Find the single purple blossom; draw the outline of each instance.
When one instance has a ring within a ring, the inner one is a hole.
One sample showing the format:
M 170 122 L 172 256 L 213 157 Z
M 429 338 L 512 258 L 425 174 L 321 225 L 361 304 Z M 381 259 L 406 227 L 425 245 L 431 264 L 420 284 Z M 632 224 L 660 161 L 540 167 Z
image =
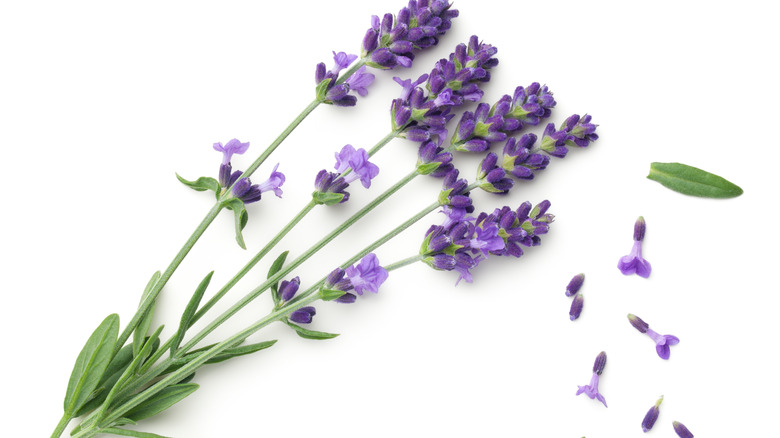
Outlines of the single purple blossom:
M 649 328 L 649 325 L 640 318 L 632 314 L 628 314 L 629 322 L 639 331 L 647 335 L 656 343 L 656 349 L 658 356 L 665 360 L 668 360 L 670 356 L 670 347 L 679 343 L 681 341 L 676 336 L 670 335 L 661 335 Z
M 474 226 L 474 233 L 473 237 L 469 242 L 470 248 L 475 252 L 481 252 L 484 257 L 487 258 L 490 252 L 503 250 L 505 246 L 504 240 L 498 235 L 499 227 L 495 224 L 490 224 L 485 227 Z
M 297 276 L 289 281 L 286 280 L 282 281 L 278 289 L 278 294 L 281 301 L 290 301 L 294 297 L 298 290 L 300 285 L 300 280 Z
M 277 197 L 281 197 L 283 192 L 280 187 L 283 185 L 286 179 L 285 175 L 282 173 L 277 171 L 279 164 L 277 163 L 268 179 L 262 183 L 258 185 L 259 192 L 273 191 Z
M 599 392 L 598 387 L 599 381 L 599 377 L 603 371 L 606 361 L 606 353 L 602 351 L 597 357 L 594 364 L 592 378 L 589 384 L 584 386 L 579 386 L 575 395 L 585 394 L 587 396 L 592 399 L 597 399 L 607 407 L 605 399 Z
M 663 400 L 663 396 L 661 396 L 654 405 L 649 409 L 644 418 L 641 425 L 643 432 L 647 432 L 652 429 L 660 413 L 659 407 Z
M 680 438 L 693 438 L 694 436 L 688 429 L 686 426 L 681 423 L 677 421 L 673 421 L 673 427 L 675 431 Z
M 360 96 L 365 97 L 368 93 L 367 88 L 375 81 L 375 75 L 367 72 L 366 66 L 362 66 L 357 70 L 344 82 L 349 86 L 350 90 L 357 92 Z
M 336 172 L 341 173 L 347 170 L 350 166 L 349 161 L 352 156 L 356 151 L 354 147 L 350 144 L 346 144 L 339 152 L 335 153 L 336 162 L 334 166 Z
M 566 288 L 565 294 L 568 298 L 574 295 L 579 291 L 582 286 L 584 282 L 585 276 L 583 272 L 574 276 L 569 283 Z
M 625 275 L 630 275 L 635 273 L 644 278 L 649 277 L 651 270 L 651 266 L 649 262 L 642 257 L 642 244 L 646 227 L 644 218 L 641 216 L 635 221 L 634 232 L 634 243 L 631 252 L 627 255 L 620 258 L 618 264 L 618 269 Z
M 348 54 L 344 52 L 337 53 L 333 50 L 334 62 L 334 67 L 328 72 L 335 76 L 339 76 L 340 71 L 348 67 L 359 57 L 353 54 Z
M 345 274 L 349 279 L 355 291 L 358 295 L 362 295 L 366 291 L 377 293 L 380 286 L 388 277 L 388 271 L 381 266 L 378 259 L 375 254 L 371 253 L 363 257 L 357 265 L 348 267 L 345 271 Z
M 307 324 L 312 322 L 313 318 L 316 314 L 316 309 L 311 306 L 306 306 L 294 311 L 290 314 L 289 319 L 294 322 L 301 324 Z
M 249 148 L 250 142 L 242 143 L 237 139 L 233 139 L 223 146 L 221 142 L 214 143 L 213 146 L 214 150 L 218 151 L 223 153 L 223 159 L 222 164 L 225 165 L 230 163 L 233 154 L 243 154 Z
M 361 147 L 351 155 L 348 162 L 353 172 L 345 176 L 345 180 L 348 184 L 360 178 L 361 184 L 366 188 L 369 188 L 371 184 L 371 180 L 377 176 L 379 172 L 379 167 L 376 165 L 368 161 L 369 157 L 367 151 Z
M 570 319 L 572 321 L 578 319 L 582 311 L 584 299 L 582 294 L 577 294 L 574 298 L 571 305 L 569 313 Z

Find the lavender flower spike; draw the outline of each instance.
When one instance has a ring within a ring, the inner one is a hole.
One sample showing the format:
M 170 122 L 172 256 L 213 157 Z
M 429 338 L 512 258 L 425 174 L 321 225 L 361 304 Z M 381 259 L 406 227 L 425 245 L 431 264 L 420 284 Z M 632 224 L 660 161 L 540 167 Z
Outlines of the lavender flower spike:
M 661 335 L 650 329 L 648 324 L 640 318 L 632 314 L 628 314 L 629 322 L 639 331 L 649 336 L 656 344 L 656 349 L 658 356 L 665 360 L 668 360 L 670 356 L 670 347 L 679 343 L 681 341 L 676 336 L 670 335 Z
M 693 438 L 694 436 L 688 429 L 686 426 L 681 423 L 677 421 L 673 421 L 673 427 L 675 431 L 680 438 Z
M 663 400 L 663 395 L 657 401 L 654 406 L 649 409 L 642 422 L 642 428 L 645 433 L 652 429 L 659 415 L 660 411 L 659 407 Z
M 599 377 L 603 371 L 606 363 L 606 353 L 602 351 L 597 357 L 594 363 L 593 369 L 593 373 L 591 381 L 588 385 L 580 386 L 575 395 L 585 394 L 592 399 L 596 399 L 603 403 L 606 408 L 607 406 L 605 399 L 599 392 L 598 389 Z
M 617 266 L 624 275 L 630 275 L 635 273 L 644 278 L 649 277 L 651 270 L 651 266 L 649 262 L 642 257 L 642 243 L 644 236 L 646 227 L 644 218 L 640 216 L 635 223 L 634 232 L 634 244 L 630 253 L 620 258 Z

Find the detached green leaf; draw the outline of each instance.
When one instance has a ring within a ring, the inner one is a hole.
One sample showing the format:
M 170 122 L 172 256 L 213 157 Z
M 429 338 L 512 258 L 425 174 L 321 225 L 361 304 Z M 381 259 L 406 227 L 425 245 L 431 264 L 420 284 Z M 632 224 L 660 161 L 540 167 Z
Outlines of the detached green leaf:
M 133 334 L 133 356 L 137 355 L 144 343 L 153 318 L 154 310 L 156 303 L 153 303 L 139 322 Z M 139 308 L 144 303 L 161 276 L 160 271 L 156 271 L 147 284 L 139 304 Z
M 219 183 L 216 179 L 209 177 L 201 177 L 194 181 L 189 181 L 176 174 L 177 179 L 182 183 L 187 186 L 197 191 L 201 191 L 210 190 L 217 193 L 222 189 Z
M 186 332 L 190 327 L 190 323 L 199 306 L 203 296 L 207 288 L 214 273 L 212 270 L 209 274 L 207 274 L 197 287 L 193 295 L 184 310 L 181 317 L 179 327 L 173 339 L 170 347 L 171 355 L 173 355 L 183 339 Z
M 246 345 L 226 350 L 205 362 L 205 364 L 210 364 L 217 363 L 236 357 L 250 354 L 273 346 L 278 340 L 273 340 L 269 341 Z
M 173 385 L 163 389 L 159 392 L 126 413 L 124 416 L 134 421 L 138 421 L 158 414 L 162 412 L 183 399 L 199 388 L 199 385 L 190 383 L 186 384 L 181 384 Z
M 267 279 L 269 279 L 278 272 L 280 271 L 283 266 L 289 251 L 285 251 L 280 254 L 270 267 L 268 272 Z M 271 285 L 272 295 L 275 303 L 278 304 L 278 286 L 279 282 L 277 282 Z
M 117 314 L 111 314 L 104 320 L 92 334 L 78 356 L 68 383 L 64 404 L 64 413 L 71 414 L 76 412 L 93 396 L 93 392 L 96 390 L 111 359 L 118 335 L 119 325 L 119 318 Z
M 664 163 L 652 162 L 648 178 L 657 182 L 670 189 L 687 195 L 712 198 L 730 198 L 740 196 L 743 192 L 740 187 L 719 176 L 694 167 L 679 163 Z
M 322 340 L 327 339 L 331 339 L 340 335 L 331 333 L 315 331 L 304 328 L 287 320 L 283 321 L 289 326 L 294 329 L 299 336 L 306 339 Z
M 111 434 L 121 436 L 125 436 L 143 438 L 170 438 L 168 437 L 152 433 L 136 431 L 124 429 L 113 427 L 109 428 L 101 429 L 101 433 Z
M 235 218 L 235 223 L 236 241 L 242 249 L 246 249 L 242 234 L 242 232 L 248 221 L 248 214 L 245 208 L 244 202 L 237 198 L 232 198 L 227 203 L 226 207 L 234 212 Z

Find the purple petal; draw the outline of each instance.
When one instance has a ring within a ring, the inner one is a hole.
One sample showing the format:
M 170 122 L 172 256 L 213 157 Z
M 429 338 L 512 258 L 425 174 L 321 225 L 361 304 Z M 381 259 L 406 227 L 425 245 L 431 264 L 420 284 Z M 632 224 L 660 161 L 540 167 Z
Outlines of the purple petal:
M 662 359 L 667 360 L 669 359 L 670 355 L 670 350 L 669 345 L 665 344 L 666 343 L 656 344 L 656 349 L 657 353 Z

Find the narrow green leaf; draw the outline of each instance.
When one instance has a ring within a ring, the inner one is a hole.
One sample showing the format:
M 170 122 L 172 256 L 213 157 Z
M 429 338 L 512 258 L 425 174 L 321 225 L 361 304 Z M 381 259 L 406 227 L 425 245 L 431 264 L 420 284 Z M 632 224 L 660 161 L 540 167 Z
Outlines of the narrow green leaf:
M 328 86 L 333 79 L 329 78 L 322 81 L 316 86 L 315 91 L 316 97 L 319 101 L 324 102 L 327 92 Z
M 289 326 L 294 329 L 299 336 L 306 339 L 322 340 L 327 339 L 331 339 L 340 335 L 331 333 L 315 331 L 304 328 L 287 320 L 283 321 Z
M 269 279 L 278 272 L 280 271 L 283 266 L 289 251 L 283 251 L 275 260 L 269 269 L 267 279 Z M 279 299 L 278 296 L 278 282 L 271 285 L 272 295 L 275 304 L 278 304 Z
M 311 194 L 313 199 L 317 204 L 332 205 L 340 203 L 343 199 L 344 195 L 339 193 L 335 193 L 315 191 Z
M 730 198 L 740 196 L 743 192 L 740 187 L 719 176 L 694 167 L 679 163 L 666 163 L 652 162 L 647 178 L 656 181 L 670 189 L 687 195 L 712 198 Z
M 116 427 L 111 427 L 109 428 L 101 429 L 101 433 L 110 434 L 121 436 L 125 436 L 143 438 L 170 438 L 164 436 L 152 433 L 136 431 L 118 428 Z
M 103 402 L 108 394 L 109 390 L 114 386 L 122 374 L 131 362 L 133 358 L 133 345 L 128 344 L 118 351 L 105 370 L 98 387 L 98 391 L 95 396 L 86 403 L 78 410 L 74 416 L 78 417 L 90 412 L 100 406 Z
M 134 373 L 139 369 L 146 359 L 150 357 L 159 346 L 160 342 L 159 336 L 165 326 L 161 324 L 156 330 L 146 341 L 140 352 L 134 359 L 126 371 L 128 377 Z
M 149 328 L 151 324 L 155 306 L 154 302 L 148 309 L 145 315 L 142 317 L 133 334 L 133 356 L 137 355 L 144 343 L 148 333 Z M 138 307 L 141 307 L 144 303 L 161 276 L 160 271 L 156 271 L 152 276 L 146 286 Z
M 92 334 L 78 356 L 68 383 L 64 404 L 64 413 L 71 414 L 77 412 L 93 395 L 106 369 L 112 358 L 113 351 L 117 340 L 119 327 L 119 318 L 117 314 L 111 314 L 104 320 Z
M 126 413 L 124 417 L 137 421 L 156 415 L 185 398 L 200 387 L 199 385 L 190 383 L 186 384 L 174 385 L 165 388 Z
M 170 347 L 171 355 L 173 355 L 183 339 L 187 329 L 189 329 L 191 321 L 199 306 L 203 296 L 209 284 L 214 273 L 214 271 L 207 274 L 197 287 L 195 291 L 184 310 L 181 317 L 179 327 L 173 339 Z
M 208 360 L 204 363 L 209 364 L 217 363 L 236 357 L 246 355 L 271 347 L 277 342 L 277 340 L 273 340 L 252 344 L 250 344 L 234 348 L 228 349 Z
M 231 198 L 227 203 L 226 207 L 234 212 L 235 220 L 235 224 L 236 240 L 238 244 L 242 249 L 246 249 L 243 237 L 242 232 L 248 221 L 248 214 L 246 211 L 243 201 L 237 198 Z
M 439 162 L 430 162 L 432 163 L 428 163 L 422 164 L 417 166 L 417 170 L 418 174 L 423 175 L 428 175 L 440 167 L 441 163 Z
M 344 291 L 331 289 L 321 288 L 320 293 L 321 299 L 324 301 L 331 301 L 340 298 L 347 293 Z
M 220 191 L 221 187 L 216 179 L 209 177 L 201 177 L 194 181 L 187 180 L 176 174 L 177 179 L 182 183 L 187 186 L 197 191 L 201 191 L 210 190 L 216 193 Z

